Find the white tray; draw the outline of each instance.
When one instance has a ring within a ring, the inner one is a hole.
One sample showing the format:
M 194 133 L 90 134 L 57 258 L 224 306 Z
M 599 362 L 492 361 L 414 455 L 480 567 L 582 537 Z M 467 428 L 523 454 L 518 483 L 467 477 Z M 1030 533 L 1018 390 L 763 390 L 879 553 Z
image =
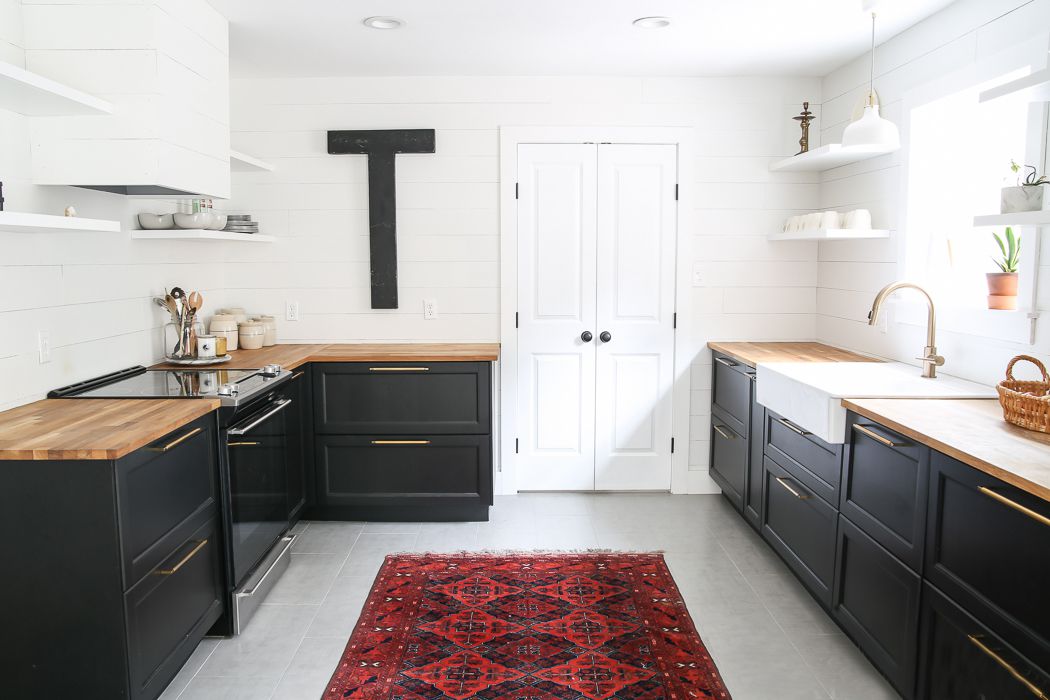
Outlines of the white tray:
M 175 358 L 168 356 L 164 356 L 167 362 L 173 364 L 191 366 L 204 366 L 225 363 L 232 359 L 231 355 L 227 354 L 221 357 L 211 358 Z

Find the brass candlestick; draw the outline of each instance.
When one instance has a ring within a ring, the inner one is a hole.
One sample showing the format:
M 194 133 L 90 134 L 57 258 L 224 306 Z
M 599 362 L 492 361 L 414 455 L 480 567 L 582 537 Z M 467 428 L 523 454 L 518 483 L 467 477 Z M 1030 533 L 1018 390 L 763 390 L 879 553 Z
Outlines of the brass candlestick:
M 801 138 L 799 142 L 801 149 L 796 155 L 808 152 L 809 148 L 809 130 L 810 124 L 813 119 L 813 113 L 809 111 L 809 101 L 803 103 L 803 110 L 799 116 L 793 117 L 794 120 L 799 121 L 802 132 Z

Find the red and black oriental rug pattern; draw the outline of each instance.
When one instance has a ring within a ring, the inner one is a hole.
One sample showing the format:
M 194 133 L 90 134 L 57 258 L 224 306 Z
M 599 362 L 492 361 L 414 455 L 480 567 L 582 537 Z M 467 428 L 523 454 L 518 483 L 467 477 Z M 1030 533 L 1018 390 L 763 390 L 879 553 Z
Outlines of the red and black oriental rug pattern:
M 482 700 L 701 700 L 730 697 L 690 618 L 661 554 L 590 553 L 586 554 L 488 555 L 399 555 L 387 557 L 322 700 L 466 700 L 473 697 Z

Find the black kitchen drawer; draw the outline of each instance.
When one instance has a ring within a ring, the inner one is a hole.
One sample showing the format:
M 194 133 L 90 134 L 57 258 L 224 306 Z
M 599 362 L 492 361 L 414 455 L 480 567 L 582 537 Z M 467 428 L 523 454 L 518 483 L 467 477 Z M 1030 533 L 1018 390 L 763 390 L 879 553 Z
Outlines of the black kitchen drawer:
M 841 476 L 842 446 L 828 443 L 806 431 L 785 418 L 767 409 L 765 425 L 765 454 L 787 468 L 813 492 L 837 507 L 839 499 L 839 488 Z
M 749 445 L 747 438 L 737 432 L 732 426 L 732 421 L 727 420 L 721 409 L 716 406 L 712 411 L 710 476 L 721 488 L 723 493 L 738 511 L 742 511 L 748 471 Z
M 406 437 L 394 436 L 317 436 L 316 444 L 320 512 L 362 519 L 398 520 L 426 520 L 487 519 L 487 508 L 492 502 L 491 442 L 490 436 L 458 435 L 454 436 L 436 435 Z
M 153 570 L 181 543 L 216 513 L 217 473 L 215 414 L 211 413 L 173 432 L 116 462 L 117 497 L 123 558 L 124 589 L 129 588 Z
M 757 402 L 755 387 L 755 374 L 751 373 L 749 376 L 752 382 L 750 433 L 748 441 L 749 451 L 748 468 L 744 496 L 743 513 L 746 520 L 757 530 L 761 529 L 762 486 L 764 479 L 763 472 L 764 430 L 766 409 Z
M 748 373 L 749 367 L 733 359 L 715 352 L 713 358 L 712 393 L 713 404 L 722 411 L 724 419 L 728 421 L 735 432 L 745 438 L 749 435 L 748 424 L 750 415 L 751 383 Z
M 768 457 L 764 459 L 765 480 L 762 535 L 824 606 L 830 606 L 833 580 L 836 545 L 837 511 L 822 499 L 815 496 L 789 472 Z
M 929 449 L 891 430 L 851 413 L 847 422 L 849 440 L 844 468 L 840 510 L 861 529 L 917 572 L 921 572 L 925 537 L 929 475 Z
M 155 698 L 178 672 L 207 630 L 222 613 L 223 582 L 217 520 L 209 520 L 186 541 L 169 554 L 162 563 L 125 595 L 125 608 L 132 698 Z
M 315 432 L 321 434 L 407 435 L 464 434 L 488 434 L 491 429 L 491 362 L 433 362 L 429 363 L 322 363 L 314 366 Z
M 1050 675 L 1041 670 L 1021 653 L 927 582 L 924 587 L 922 610 L 922 633 L 919 679 L 917 697 L 927 700 L 1027 700 L 1050 697 Z
M 835 582 L 833 596 L 832 613 L 874 664 L 906 699 L 914 694 L 921 583 L 920 577 L 841 514 L 839 518 Z
M 1050 504 L 938 452 L 933 452 L 931 458 L 931 493 L 926 552 L 925 577 L 1022 654 L 1044 669 L 1050 669 L 1050 521 Z

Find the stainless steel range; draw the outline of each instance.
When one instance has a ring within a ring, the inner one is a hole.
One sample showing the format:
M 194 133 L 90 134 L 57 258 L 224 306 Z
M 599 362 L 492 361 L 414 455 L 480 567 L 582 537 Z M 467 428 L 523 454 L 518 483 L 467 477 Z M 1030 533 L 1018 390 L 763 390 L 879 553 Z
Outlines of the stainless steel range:
M 230 597 L 228 623 L 224 632 L 237 634 L 288 565 L 288 551 L 294 538 L 286 535 L 289 525 L 289 475 L 301 470 L 302 451 L 297 426 L 299 408 L 285 388 L 293 374 L 274 364 L 258 369 L 222 369 L 208 368 L 151 370 L 138 366 L 51 391 L 48 398 L 101 399 L 176 399 L 219 398 L 220 475 Z

